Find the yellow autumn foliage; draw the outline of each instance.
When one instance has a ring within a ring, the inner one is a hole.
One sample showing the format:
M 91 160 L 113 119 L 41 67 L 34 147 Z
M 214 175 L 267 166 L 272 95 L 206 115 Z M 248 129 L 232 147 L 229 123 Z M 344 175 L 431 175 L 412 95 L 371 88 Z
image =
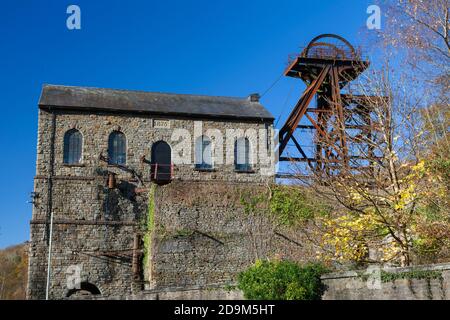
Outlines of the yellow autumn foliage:
M 321 247 L 330 249 L 328 250 L 321 250 L 318 257 L 327 261 L 334 260 L 343 262 L 344 261 L 363 261 L 366 257 L 368 253 L 368 248 L 367 237 L 369 233 L 373 233 L 379 225 L 372 214 L 369 214 L 357 216 L 351 214 L 347 214 L 332 218 L 322 218 L 321 222 L 325 230 L 321 236 Z

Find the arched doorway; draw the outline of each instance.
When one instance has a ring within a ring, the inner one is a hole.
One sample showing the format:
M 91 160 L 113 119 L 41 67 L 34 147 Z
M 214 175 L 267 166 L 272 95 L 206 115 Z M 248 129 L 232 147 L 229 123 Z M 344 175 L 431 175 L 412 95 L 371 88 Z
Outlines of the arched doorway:
M 93 284 L 88 282 L 81 282 L 78 288 L 74 288 L 69 290 L 66 295 L 66 298 L 73 299 L 92 299 L 94 295 L 95 296 L 101 294 L 100 290 Z
M 162 140 L 156 142 L 152 145 L 151 154 L 151 179 L 159 184 L 165 184 L 170 182 L 172 178 L 172 169 L 173 167 L 171 161 L 171 148 L 169 144 Z

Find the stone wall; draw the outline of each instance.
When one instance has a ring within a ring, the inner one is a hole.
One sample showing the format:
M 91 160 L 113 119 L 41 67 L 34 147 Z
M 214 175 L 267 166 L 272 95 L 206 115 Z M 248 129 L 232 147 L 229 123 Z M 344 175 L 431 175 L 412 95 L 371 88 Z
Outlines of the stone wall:
M 62 298 L 68 295 L 67 282 L 69 275 L 74 273 L 76 268 L 80 268 L 81 281 L 95 285 L 105 297 L 111 294 L 117 296 L 126 297 L 132 293 L 133 277 L 131 265 L 134 239 L 134 235 L 140 232 L 139 222 L 145 218 L 147 203 L 147 194 L 133 194 L 129 183 L 125 181 L 120 181 L 116 189 L 108 189 L 105 185 L 105 180 L 102 175 L 91 179 L 55 179 L 52 184 L 52 196 L 53 223 L 50 298 Z M 47 261 L 50 231 L 45 209 L 47 202 L 46 193 L 48 181 L 41 179 L 36 179 L 36 190 L 41 193 L 37 201 L 31 226 L 31 232 L 28 287 L 28 298 L 41 299 L 45 297 L 45 291 L 47 272 Z
M 53 212 L 52 252 L 49 297 L 57 300 L 70 294 L 67 284 L 68 277 L 80 268 L 82 282 L 96 287 L 101 293 L 101 297 L 129 298 L 141 292 L 144 286 L 143 279 L 137 279 L 133 269 L 133 254 L 139 254 L 139 250 L 133 250 L 135 236 L 143 233 L 142 225 L 147 215 L 150 167 L 141 161 L 141 156 L 150 159 L 151 144 L 164 139 L 171 145 L 172 129 L 183 128 L 194 134 L 194 119 L 170 118 L 170 129 L 153 128 L 153 117 L 145 115 L 126 115 L 116 114 L 51 111 L 40 109 L 39 117 L 36 174 L 34 184 L 35 196 L 30 230 L 29 267 L 27 297 L 33 299 L 45 299 L 47 272 L 47 262 L 50 234 L 50 216 Z M 175 165 L 174 182 L 164 187 L 158 187 L 156 198 L 160 211 L 156 218 L 160 232 L 164 224 L 170 232 L 180 233 L 164 237 L 163 233 L 153 234 L 155 249 L 149 256 L 151 260 L 151 270 L 146 270 L 152 287 L 159 288 L 194 286 L 218 282 L 223 283 L 233 280 L 237 271 L 255 259 L 250 253 L 251 245 L 245 240 L 245 221 L 239 216 L 243 210 L 227 207 L 225 198 L 218 200 L 224 193 L 211 197 L 212 190 L 233 190 L 235 184 L 264 184 L 273 181 L 273 176 L 266 175 L 257 163 L 249 173 L 235 172 L 233 164 L 216 164 L 211 172 L 196 171 L 193 164 Z M 115 130 L 121 130 L 127 137 L 127 171 L 99 161 L 99 154 L 106 154 L 109 134 Z M 77 128 L 83 134 L 83 149 L 82 162 L 78 165 L 64 165 L 63 160 L 63 142 L 65 131 Z M 219 121 L 203 120 L 203 129 L 216 128 L 225 135 L 227 129 L 271 129 L 271 124 L 255 122 Z M 200 187 L 203 204 L 193 206 L 183 202 L 184 198 L 173 197 L 176 193 L 187 194 L 203 183 L 208 183 L 209 188 Z M 116 173 L 117 187 L 110 190 L 107 185 L 107 175 L 110 171 Z M 267 166 L 273 169 L 273 162 Z
M 323 300 L 445 300 L 450 299 L 450 264 L 438 264 L 436 265 L 402 268 L 397 268 L 381 269 L 381 271 L 377 271 L 373 268 L 370 272 L 358 271 L 352 271 L 328 274 L 323 276 L 322 279 L 327 288 L 323 296 Z M 428 277 L 431 279 L 418 279 L 421 277 Z M 385 272 L 384 276 L 381 272 Z
M 71 266 L 81 266 L 81 280 L 96 286 L 101 291 L 100 299 L 146 299 L 178 297 L 193 298 L 231 298 L 239 296 L 220 289 L 210 291 L 207 287 L 214 285 L 222 288 L 236 282 L 237 274 L 259 258 L 271 258 L 276 257 L 302 261 L 313 255 L 312 248 L 307 245 L 300 232 L 283 228 L 266 216 L 253 216 L 245 213 L 240 200 L 242 194 L 249 192 L 258 193 L 267 191 L 267 185 L 230 182 L 175 181 L 165 186 L 156 186 L 154 190 L 154 224 L 151 235 L 150 251 L 146 253 L 148 259 L 146 277 L 135 280 L 132 267 L 134 234 L 143 234 L 142 221 L 147 220 L 148 192 L 136 193 L 133 198 L 127 196 L 128 183 L 120 182 L 117 189 L 110 190 L 104 187 L 103 176 L 89 182 L 56 180 L 53 188 L 69 197 L 63 211 L 58 204 L 54 208 L 54 218 L 50 292 L 50 298 L 60 299 L 68 296 L 67 279 Z M 48 227 L 44 219 L 34 219 L 31 225 L 30 269 L 28 294 L 29 298 L 42 299 L 45 294 L 48 241 Z M 79 213 L 80 219 L 68 220 L 81 204 L 91 198 L 91 206 L 103 208 L 97 216 L 95 209 L 85 209 L 86 214 Z M 59 189 L 77 190 L 81 194 L 76 197 L 76 191 L 63 192 Z M 63 214 L 68 211 L 68 218 Z
M 152 290 L 145 290 L 136 294 L 130 298 L 134 300 L 243 300 L 244 298 L 243 294 L 240 290 L 232 289 L 228 289 L 221 285 L 210 285 L 208 286 L 200 286 L 180 287 Z
M 226 284 L 235 282 L 238 273 L 258 259 L 278 257 L 302 262 L 314 256 L 313 249 L 305 240 L 301 232 L 281 227 L 276 220 L 263 214 L 255 215 L 244 212 L 244 207 L 241 202 L 241 196 L 251 193 L 256 194 L 267 192 L 268 185 L 261 184 L 196 182 L 174 182 L 168 185 L 157 187 L 155 191 L 155 202 L 154 223 L 151 244 L 151 260 L 148 280 L 154 289 L 168 287 L 202 285 L 214 283 Z
M 54 146 L 54 162 L 53 175 L 62 177 L 71 176 L 77 176 L 92 177 L 99 169 L 107 169 L 118 174 L 120 178 L 133 178 L 132 174 L 107 165 L 99 159 L 100 154 L 107 155 L 108 143 L 108 137 L 114 130 L 119 130 L 125 134 L 127 141 L 127 147 L 126 166 L 143 177 L 150 177 L 150 167 L 140 162 L 143 155 L 147 160 L 151 160 L 151 147 L 154 142 L 163 140 L 173 147 L 178 144 L 181 140 L 172 141 L 172 134 L 175 129 L 186 129 L 190 134 L 191 164 L 179 164 L 174 167 L 174 180 L 215 180 L 261 182 L 273 180 L 274 159 L 262 167 L 254 154 L 253 173 L 243 173 L 235 171 L 233 162 L 227 164 L 225 160 L 234 158 L 234 141 L 229 142 L 225 139 L 227 131 L 231 129 L 244 131 L 250 129 L 255 130 L 259 135 L 260 129 L 272 134 L 272 124 L 259 122 L 247 122 L 174 118 L 166 119 L 170 124 L 170 128 L 153 128 L 153 122 L 156 118 L 146 115 L 127 115 L 100 113 L 90 113 L 54 111 L 55 115 L 55 127 L 54 144 L 52 138 L 53 124 L 51 112 L 40 109 L 39 116 L 36 176 L 45 176 L 50 174 L 50 165 L 52 154 L 52 146 Z M 203 135 L 210 129 L 217 129 L 224 137 L 222 153 L 218 154 L 212 172 L 202 172 L 194 169 L 194 144 L 197 133 L 194 129 L 194 123 L 200 123 Z M 69 130 L 74 128 L 78 129 L 83 136 L 82 162 L 78 165 L 64 165 L 63 160 L 63 148 L 64 134 Z M 268 146 L 269 151 L 272 147 L 272 140 L 264 140 Z M 259 152 L 255 145 L 251 152 Z M 219 158 L 223 160 L 223 164 L 219 163 Z M 270 176 L 266 174 L 267 169 L 271 174 Z

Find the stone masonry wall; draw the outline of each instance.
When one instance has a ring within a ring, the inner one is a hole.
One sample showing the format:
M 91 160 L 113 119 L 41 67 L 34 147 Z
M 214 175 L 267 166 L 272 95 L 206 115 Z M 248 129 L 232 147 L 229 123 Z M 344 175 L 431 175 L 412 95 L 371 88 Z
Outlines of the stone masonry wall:
M 94 175 L 98 168 L 108 169 L 116 173 L 121 177 L 132 178 L 130 174 L 106 165 L 98 159 L 100 154 L 107 155 L 108 143 L 108 137 L 114 130 L 119 130 L 125 134 L 127 141 L 127 155 L 126 164 L 128 168 L 140 173 L 144 177 L 150 177 L 150 167 L 142 164 L 140 160 L 143 155 L 149 160 L 151 159 L 151 147 L 153 143 L 163 139 L 173 147 L 181 140 L 172 141 L 172 134 L 175 129 L 186 129 L 191 135 L 191 164 L 175 165 L 174 180 L 215 180 L 263 182 L 273 180 L 273 175 L 266 175 L 264 169 L 272 169 L 274 165 L 273 161 L 264 166 L 262 172 L 260 162 L 253 163 L 254 173 L 243 173 L 235 172 L 233 163 L 226 165 L 227 154 L 232 160 L 234 142 L 231 142 L 231 148 L 227 148 L 226 133 L 229 129 L 244 130 L 252 129 L 257 132 L 268 129 L 270 135 L 273 125 L 259 122 L 218 121 L 175 118 L 165 119 L 170 121 L 170 128 L 153 128 L 154 117 L 143 115 L 127 115 L 99 113 L 94 114 L 75 112 L 56 112 L 56 128 L 54 146 L 54 176 L 68 176 L 89 177 Z M 209 129 L 218 129 L 224 138 L 222 151 L 224 164 L 214 163 L 214 170 L 210 172 L 200 172 L 195 170 L 194 161 L 194 133 L 194 122 L 202 122 L 203 135 Z M 36 176 L 49 175 L 52 140 L 52 113 L 41 109 L 39 113 L 37 160 Z M 64 165 L 63 160 L 63 140 L 65 132 L 75 127 L 83 136 L 82 162 L 78 165 Z M 267 143 L 270 151 L 273 142 L 269 139 Z M 258 148 L 252 148 L 253 152 L 258 152 Z
M 92 180 L 75 180 L 58 179 L 53 182 L 53 204 L 54 220 L 52 239 L 52 248 L 50 298 L 64 298 L 68 293 L 67 280 L 69 275 L 74 272 L 74 268 L 80 268 L 81 281 L 93 284 L 99 289 L 103 296 L 113 295 L 124 298 L 132 293 L 133 279 L 131 264 L 134 235 L 139 232 L 139 221 L 145 219 L 147 196 L 139 194 L 131 196 L 130 188 L 128 182 L 119 182 L 117 189 L 110 190 L 105 187 L 105 178 L 100 176 Z M 35 209 L 36 214 L 31 222 L 31 233 L 28 288 L 28 298 L 43 299 L 45 295 L 49 230 L 45 214 Z M 37 190 L 46 190 L 46 185 L 39 178 L 36 182 Z M 41 205 L 39 197 L 37 204 L 37 209 Z
M 302 237 L 302 233 L 281 227 L 270 217 L 245 213 L 240 197 L 251 192 L 255 194 L 267 192 L 267 185 L 261 184 L 197 182 L 195 184 L 187 182 L 174 182 L 168 185 L 157 187 L 155 191 L 155 202 L 154 223 L 151 244 L 151 257 L 149 281 L 152 289 L 183 286 L 188 287 L 197 285 L 202 286 L 213 284 L 235 284 L 238 273 L 259 259 L 279 257 L 303 262 L 314 256 L 313 249 Z
M 44 299 L 45 295 L 50 228 L 50 213 L 53 212 L 52 254 L 50 280 L 50 298 L 59 299 L 68 296 L 67 280 L 74 267 L 81 269 L 81 281 L 98 287 L 102 297 L 128 298 L 142 290 L 142 282 L 134 281 L 132 269 L 133 243 L 135 235 L 142 232 L 142 222 L 146 220 L 150 167 L 139 160 L 144 156 L 150 160 L 151 144 L 162 139 L 172 145 L 176 143 L 171 141 L 172 128 L 184 128 L 193 133 L 194 119 L 170 119 L 170 129 L 159 129 L 152 126 L 154 118 L 144 115 L 94 114 L 75 112 L 51 112 L 41 109 L 39 115 L 36 173 L 34 184 L 35 195 L 30 234 L 29 269 L 27 297 L 33 299 Z M 156 255 L 152 255 L 155 270 L 152 280 L 156 287 L 182 286 L 188 283 L 196 284 L 229 281 L 236 272 L 226 259 L 242 251 L 236 258 L 237 269 L 254 259 L 245 256 L 248 244 L 240 245 L 240 236 L 234 237 L 224 246 L 217 246 L 217 242 L 197 233 L 188 238 L 183 238 L 182 234 L 174 240 L 161 241 Z M 254 173 L 235 173 L 233 164 L 215 165 L 212 172 L 195 171 L 193 164 L 175 165 L 174 182 L 159 189 L 161 193 L 156 200 L 165 211 L 157 217 L 162 222 L 172 214 L 184 224 L 195 224 L 198 231 L 239 234 L 241 225 L 237 217 L 235 222 L 222 220 L 232 211 L 211 202 L 196 209 L 197 213 L 173 202 L 164 192 L 176 192 L 177 181 L 189 181 L 184 187 L 205 181 L 218 184 L 238 183 L 265 183 L 273 181 L 273 176 L 262 174 L 259 164 L 253 165 Z M 127 171 L 107 164 L 99 160 L 100 153 L 106 154 L 109 134 L 116 129 L 122 131 L 127 137 Z M 76 127 L 83 134 L 83 149 L 82 162 L 78 165 L 63 165 L 63 144 L 64 132 Z M 203 121 L 203 129 L 217 128 L 225 135 L 226 130 L 235 128 L 260 130 L 268 126 L 263 123 L 212 121 Z M 117 186 L 114 190 L 107 187 L 107 172 L 117 173 Z M 223 231 L 210 225 L 214 221 L 226 227 Z M 211 257 L 216 257 L 213 263 L 207 262 Z M 142 180 L 136 178 L 137 173 Z
M 434 265 L 416 267 L 381 269 L 387 272 L 398 275 L 408 273 L 411 275 L 400 279 L 398 276 L 395 280 L 383 281 L 383 277 L 378 278 L 372 269 L 370 278 L 366 278 L 362 276 L 363 272 L 352 271 L 328 274 L 323 276 L 322 279 L 327 288 L 323 296 L 323 300 L 445 300 L 450 299 L 450 264 L 438 264 Z M 429 279 L 422 279 L 414 278 L 412 273 L 422 272 L 422 277 L 424 277 L 423 272 L 433 272 L 434 276 Z

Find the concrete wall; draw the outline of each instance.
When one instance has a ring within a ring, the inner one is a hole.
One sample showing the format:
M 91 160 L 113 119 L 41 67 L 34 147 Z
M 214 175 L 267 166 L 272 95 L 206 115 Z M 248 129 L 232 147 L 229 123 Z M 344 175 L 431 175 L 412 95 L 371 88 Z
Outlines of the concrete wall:
M 441 273 L 441 276 L 433 279 L 417 279 L 412 276 L 402 279 L 398 279 L 391 281 L 383 281 L 383 277 L 378 277 L 378 272 L 373 270 L 368 272 L 362 271 L 353 271 L 329 274 L 322 277 L 323 282 L 328 287 L 323 296 L 323 300 L 445 300 L 450 299 L 450 264 L 439 264 L 435 265 L 410 268 L 397 268 L 381 269 L 385 272 L 391 273 L 398 276 L 402 274 L 414 272 L 432 272 L 436 275 Z

